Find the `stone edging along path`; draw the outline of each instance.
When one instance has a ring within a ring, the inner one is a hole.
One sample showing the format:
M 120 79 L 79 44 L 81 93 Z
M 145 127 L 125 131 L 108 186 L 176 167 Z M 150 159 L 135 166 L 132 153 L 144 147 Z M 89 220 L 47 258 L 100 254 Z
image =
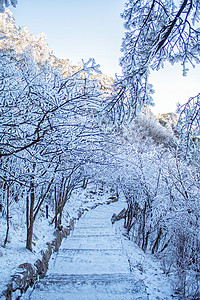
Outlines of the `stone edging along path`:
M 27 262 L 19 265 L 19 266 L 15 274 L 11 275 L 11 279 L 7 286 L 6 290 L 3 292 L 3 296 L 4 296 L 6 300 L 11 300 L 13 295 L 16 291 L 20 291 L 21 295 L 26 292 L 28 288 L 33 286 L 35 282 L 39 279 L 44 278 L 48 269 L 49 262 L 53 253 L 58 251 L 62 242 L 63 238 L 69 236 L 71 232 L 74 229 L 75 221 L 80 219 L 80 218 L 87 210 L 92 210 L 101 205 L 107 204 L 108 205 L 119 200 L 115 197 L 110 197 L 110 199 L 103 203 L 98 203 L 91 207 L 90 209 L 86 208 L 79 211 L 78 217 L 70 220 L 70 224 L 65 228 L 62 228 L 62 230 L 55 230 L 54 234 L 56 238 L 51 242 L 47 242 L 47 250 L 43 251 L 42 258 L 37 260 L 33 265 Z M 19 295 L 16 299 L 20 299 Z

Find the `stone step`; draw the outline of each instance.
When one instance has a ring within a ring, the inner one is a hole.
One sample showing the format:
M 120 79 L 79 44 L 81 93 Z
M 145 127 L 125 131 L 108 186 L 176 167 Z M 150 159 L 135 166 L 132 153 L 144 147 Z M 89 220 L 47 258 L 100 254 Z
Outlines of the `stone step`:
M 88 253 L 88 255 L 125 255 L 123 254 L 122 253 L 122 249 L 63 249 L 59 250 L 59 255 L 65 255 L 66 252 L 66 255 L 72 255 L 72 256 L 80 254 L 84 254 Z
M 69 244 L 70 243 L 74 242 L 81 243 L 86 240 L 87 242 L 91 243 L 95 243 L 96 241 L 104 243 L 116 242 L 121 243 L 120 240 L 121 239 L 114 234 L 107 235 L 97 234 L 92 234 L 92 233 L 85 236 L 86 235 L 75 234 L 68 236 L 68 238 L 63 241 L 62 248 L 63 248 Z
M 106 240 L 105 239 L 109 240 L 114 239 L 118 240 L 118 239 L 114 233 L 107 234 L 103 234 L 99 233 L 100 234 L 95 234 L 92 232 L 86 235 L 83 235 L 78 232 L 75 232 L 75 233 L 69 236 L 67 241 L 65 242 L 72 240 L 87 239 L 85 238 L 90 239 L 102 239 Z
M 99 275 L 95 274 L 93 275 L 50 275 L 36 284 L 36 289 L 26 298 L 23 297 L 22 299 L 32 299 L 65 300 L 131 300 L 148 300 L 145 284 L 141 281 L 136 281 L 133 276 L 125 274 L 103 274 Z
M 112 228 L 112 224 L 110 220 L 104 219 L 92 219 L 86 218 L 84 219 L 80 219 L 77 225 L 77 227 L 80 227 L 84 225 L 84 227 L 88 227 L 87 226 L 90 228 L 91 227 L 98 227 L 98 226 L 100 227 L 105 226 L 103 227 L 108 227 Z
M 108 227 L 98 226 L 95 227 L 93 226 L 88 227 L 84 226 L 77 226 L 71 234 L 71 236 L 78 234 L 79 235 L 88 235 L 93 234 L 102 235 L 100 234 L 105 235 L 111 235 L 109 234 L 113 235 L 115 231 L 114 230 L 114 229 Z
M 84 250 L 78 251 L 78 249 L 75 251 L 71 251 L 66 249 L 60 252 L 57 256 L 51 266 L 49 273 L 54 272 L 54 274 L 102 274 L 125 273 L 129 274 L 129 270 L 130 272 L 128 261 L 124 259 L 124 253 L 120 250 L 116 252 L 116 248 L 113 252 L 112 250 L 106 251 L 107 250 L 101 251 L 97 250 L 97 251 Z
M 62 249 L 88 249 L 98 249 L 102 250 L 111 249 L 121 249 L 121 241 L 115 236 L 104 237 L 100 236 L 99 235 L 97 239 L 95 236 L 82 236 L 76 237 L 70 236 L 70 237 L 64 240 L 62 244 Z
M 95 218 L 104 219 L 106 218 L 107 220 L 108 214 L 111 215 L 112 215 L 112 210 L 109 214 L 108 211 L 103 211 L 99 211 L 99 209 L 94 209 L 96 210 L 89 211 L 85 213 L 82 217 L 83 218 Z M 102 210 L 102 208 L 100 209 Z
M 97 238 L 101 236 L 101 237 L 108 238 L 116 236 L 112 233 L 108 234 L 94 233 L 94 232 L 86 234 L 81 234 L 81 233 L 76 231 L 75 233 L 71 234 L 71 236 L 69 236 L 76 239 L 85 237 L 85 238 L 89 236 L 89 237 L 93 237 Z

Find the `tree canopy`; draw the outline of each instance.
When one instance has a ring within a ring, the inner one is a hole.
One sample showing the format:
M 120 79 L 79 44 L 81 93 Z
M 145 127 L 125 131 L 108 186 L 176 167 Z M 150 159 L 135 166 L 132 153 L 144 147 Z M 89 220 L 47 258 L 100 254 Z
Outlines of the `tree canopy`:
M 7 7 L 11 6 L 16 7 L 17 3 L 18 5 L 18 0 L 0 0 L 0 13 L 3 13 L 5 11 L 5 7 Z
M 189 63 L 193 66 L 200 61 L 199 57 L 200 51 L 200 29 L 196 26 L 200 17 L 200 6 L 199 1 L 185 0 L 181 1 L 177 7 L 175 1 L 171 0 L 129 0 L 125 5 L 125 9 L 122 15 L 124 22 L 124 26 L 126 30 L 122 45 L 122 51 L 123 55 L 120 61 L 122 67 L 123 75 L 118 81 L 116 85 L 116 89 L 108 109 L 114 111 L 119 120 L 130 119 L 136 116 L 138 111 L 142 108 L 144 104 L 152 104 L 152 87 L 149 83 L 150 69 L 157 70 L 164 67 L 164 63 L 168 61 L 173 64 L 178 62 L 182 64 L 183 71 L 183 75 L 187 74 Z

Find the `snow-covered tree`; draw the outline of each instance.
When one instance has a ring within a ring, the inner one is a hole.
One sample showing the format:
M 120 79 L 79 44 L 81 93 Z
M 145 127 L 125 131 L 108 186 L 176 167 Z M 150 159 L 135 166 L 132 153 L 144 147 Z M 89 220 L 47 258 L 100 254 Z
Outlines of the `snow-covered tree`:
M 34 62 L 30 52 L 19 56 L 13 53 L 1 53 L 0 67 L 0 77 L 2 90 L 1 95 L 0 136 L 0 147 L 2 188 L 6 187 L 4 182 L 12 182 L 21 194 L 26 198 L 27 208 L 27 248 L 31 250 L 32 246 L 33 225 L 38 213 L 54 182 L 61 182 L 63 178 L 68 180 L 70 178 L 70 188 L 74 188 L 77 178 L 75 172 L 80 174 L 79 170 L 91 154 L 88 144 L 92 144 L 92 136 L 96 136 L 95 123 L 95 115 L 101 104 L 101 92 L 98 82 L 90 78 L 93 73 L 98 72 L 98 67 L 93 59 L 82 63 L 82 68 L 66 78 L 57 70 L 47 64 L 39 68 Z M 60 215 L 69 195 L 70 190 L 59 208 Z
M 117 148 L 110 167 L 105 168 L 104 176 L 108 176 L 108 180 L 113 180 L 123 192 L 129 207 L 116 218 L 125 217 L 124 227 L 129 238 L 134 240 L 144 251 L 148 251 L 160 258 L 165 272 L 173 274 L 174 288 L 182 297 L 191 297 L 198 294 L 199 275 L 198 274 L 198 249 L 200 241 L 198 233 L 199 229 L 199 169 L 186 163 L 183 158 L 182 153 L 179 148 L 177 140 L 173 135 L 172 131 L 168 131 L 158 124 L 153 117 L 144 115 L 133 121 L 131 125 L 122 127 L 115 141 Z
M 200 151 L 199 150 L 200 143 L 199 145 L 200 137 L 200 94 L 196 95 L 198 96 L 192 97 L 184 104 L 183 105 L 179 105 L 177 110 L 179 114 L 179 118 L 177 126 L 177 131 L 179 132 L 180 136 L 180 140 L 181 148 L 184 154 L 184 156 L 188 158 L 190 156 L 196 151 Z
M 124 20 L 124 26 L 126 30 L 122 45 L 123 56 L 120 61 L 124 75 L 116 82 L 115 91 L 109 105 L 107 107 L 107 111 L 112 111 L 114 116 L 120 121 L 128 119 L 130 120 L 137 115 L 137 112 L 140 111 L 144 104 L 152 104 L 152 87 L 149 83 L 149 79 L 150 69 L 158 70 L 164 67 L 164 63 L 168 61 L 173 64 L 177 62 L 181 62 L 183 69 L 183 76 L 187 73 L 189 64 L 194 65 L 200 62 L 199 58 L 200 50 L 200 30 L 196 26 L 200 17 L 200 7 L 198 1 L 186 0 L 181 0 L 177 7 L 175 1 L 171 0 L 141 0 L 137 1 L 133 0 L 129 0 L 126 4 L 122 17 Z
M 5 11 L 5 7 L 7 7 L 11 6 L 16 7 L 17 3 L 18 5 L 18 0 L 0 0 L 0 13 L 3 13 Z

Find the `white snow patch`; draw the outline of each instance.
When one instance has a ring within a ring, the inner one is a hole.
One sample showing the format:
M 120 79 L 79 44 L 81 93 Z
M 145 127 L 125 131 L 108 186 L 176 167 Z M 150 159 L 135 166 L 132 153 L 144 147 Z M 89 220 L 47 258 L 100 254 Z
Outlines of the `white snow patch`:
M 130 240 L 124 235 L 123 230 L 123 220 L 122 220 L 115 223 L 115 227 L 118 234 L 121 233 L 121 238 L 124 250 L 126 252 L 129 262 L 129 266 L 131 271 L 135 277 L 135 278 L 139 280 L 143 280 L 147 288 L 147 291 L 149 296 L 149 300 L 167 300 L 175 298 L 170 280 L 167 276 L 163 271 L 159 260 L 152 255 L 147 253 L 144 253 L 142 249 L 134 242 Z

